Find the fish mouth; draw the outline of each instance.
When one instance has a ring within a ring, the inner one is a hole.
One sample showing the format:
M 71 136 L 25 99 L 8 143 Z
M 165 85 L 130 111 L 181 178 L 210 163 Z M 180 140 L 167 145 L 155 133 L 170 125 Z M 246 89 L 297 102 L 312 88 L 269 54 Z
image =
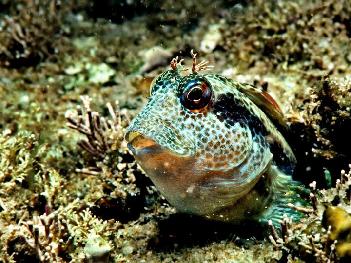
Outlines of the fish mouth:
M 160 147 L 159 146 L 154 140 L 153 140 L 145 136 L 141 133 L 137 131 L 131 131 L 126 134 L 125 138 L 128 143 L 127 145 L 134 155 L 140 155 L 145 154 Z

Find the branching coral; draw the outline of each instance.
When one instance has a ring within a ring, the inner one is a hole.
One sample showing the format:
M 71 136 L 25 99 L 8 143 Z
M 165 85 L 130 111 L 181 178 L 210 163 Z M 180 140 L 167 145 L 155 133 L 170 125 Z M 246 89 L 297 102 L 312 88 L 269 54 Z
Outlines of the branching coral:
M 12 135 L 4 133 L 0 136 L 0 204 L 1 208 L 0 215 L 0 243 L 3 245 L 0 251 L 0 257 L 5 254 L 4 258 L 12 257 L 14 259 L 24 256 L 21 251 L 32 251 L 32 253 L 28 253 L 26 257 L 30 257 L 35 255 L 42 261 L 58 257 L 58 237 L 62 236 L 56 231 L 62 231 L 55 224 L 56 220 L 55 213 L 49 214 L 54 210 L 56 201 L 61 185 L 61 176 L 53 169 L 48 169 L 38 162 L 38 153 L 42 149 L 38 144 L 38 139 L 33 133 L 22 131 L 16 135 Z M 23 207 L 28 208 L 23 211 Z
M 97 219 L 88 209 L 78 212 L 80 208 L 81 204 L 76 200 L 69 205 L 61 207 L 49 214 L 44 214 L 39 216 L 35 216 L 31 219 L 26 221 L 22 219 L 19 224 L 10 226 L 4 231 L 2 239 L 7 241 L 2 248 L 5 253 L 11 253 L 14 258 L 18 258 L 21 251 L 28 251 L 37 258 L 38 262 L 67 262 L 67 258 L 74 256 L 79 260 L 89 259 L 96 260 L 105 257 L 107 262 L 109 254 L 113 246 L 110 241 L 110 231 L 116 232 L 120 224 L 113 222 L 109 222 Z
M 35 153 L 37 144 L 37 139 L 35 135 L 29 132 L 24 131 L 20 133 L 16 136 L 11 136 L 5 132 L 0 136 L 0 182 L 2 185 L 2 193 L 0 189 L 0 195 L 6 195 L 5 191 L 9 192 L 13 190 L 16 184 L 20 184 L 31 175 L 33 174 L 35 157 Z
M 346 168 L 351 159 L 351 146 L 348 132 L 351 128 L 350 110 L 351 108 L 351 87 L 349 78 L 327 77 L 314 84 L 311 88 L 307 90 L 308 97 L 299 105 L 299 109 L 295 111 L 301 119 L 291 119 L 291 144 L 294 148 L 298 161 L 298 165 L 295 173 L 297 178 L 306 184 L 313 180 L 317 181 L 317 187 L 331 187 L 335 182 L 338 177 L 340 169 Z
M 48 215 L 34 216 L 33 220 L 25 222 L 19 231 L 18 235 L 23 235 L 27 244 L 36 251 L 37 256 L 41 262 L 64 262 L 62 258 L 59 257 L 60 252 L 64 250 L 65 245 L 64 240 L 67 234 L 67 228 L 58 218 L 57 212 L 54 212 Z
M 116 109 L 108 103 L 107 108 L 111 118 L 102 117 L 99 113 L 92 111 L 90 104 L 91 99 L 87 97 L 82 97 L 83 105 L 82 109 L 79 107 L 76 113 L 68 112 L 66 115 L 67 125 L 85 136 L 85 138 L 79 141 L 78 145 L 88 153 L 95 160 L 94 166 L 77 169 L 77 172 L 95 176 L 99 178 L 105 194 L 100 198 L 95 200 L 95 205 L 91 208 L 94 213 L 106 219 L 115 218 L 124 222 L 136 218 L 144 208 L 145 202 L 152 203 L 148 198 L 153 198 L 154 192 L 148 179 L 138 167 L 126 146 L 124 139 L 124 130 L 129 121 L 129 119 L 125 112 L 121 111 L 116 102 Z
M 18 5 L 19 10 L 18 15 L 10 16 L 5 16 L 0 23 L 0 65 L 10 67 L 19 67 L 35 65 L 39 62 L 56 53 L 59 41 L 58 35 L 60 34 L 62 18 L 58 11 L 60 1 L 36 0 L 32 0 L 30 1 L 20 1 L 22 5 Z
M 351 9 L 350 2 L 346 0 L 340 1 L 312 1 L 308 2 L 302 1 L 267 1 L 257 0 L 243 9 L 236 12 L 245 12 L 245 15 L 233 15 L 228 27 L 223 27 L 223 37 L 221 45 L 226 49 L 235 63 L 245 68 L 255 68 L 259 72 L 268 72 L 276 69 L 282 72 L 287 72 L 303 74 L 307 77 L 322 76 L 326 74 L 344 72 L 348 70 L 346 66 L 349 60 L 346 50 L 349 41 L 348 14 Z
M 327 78 L 322 81 L 321 84 L 311 91 L 311 103 L 308 105 L 306 113 L 309 115 L 306 118 L 314 129 L 320 145 L 321 145 L 320 150 L 315 150 L 316 153 L 323 155 L 328 155 L 332 158 L 336 155 L 351 155 L 351 145 L 347 143 L 348 134 L 345 132 L 351 128 L 351 123 L 350 119 L 351 115 L 351 79 L 346 79 L 338 80 L 334 78 Z
M 78 109 L 75 115 L 69 112 L 66 116 L 68 127 L 72 128 L 85 135 L 88 138 L 79 141 L 78 145 L 94 156 L 102 158 L 109 152 L 120 148 L 124 138 L 123 127 L 125 124 L 122 120 L 121 114 L 118 106 L 118 102 L 116 102 L 117 110 L 115 110 L 111 104 L 107 102 L 107 107 L 111 117 L 111 119 L 102 118 L 98 112 L 92 111 L 90 106 L 91 98 L 84 96 L 81 97 L 83 104 L 83 109 L 79 108 Z M 127 115 L 123 116 L 128 120 Z
M 92 258 L 96 256 L 101 256 L 102 254 L 109 253 L 113 247 L 112 243 L 109 242 L 109 236 L 110 231 L 117 231 L 119 224 L 117 223 L 104 221 L 93 216 L 89 210 L 84 210 L 82 213 L 71 212 L 69 217 L 66 217 L 66 221 L 68 226 L 68 229 L 71 235 L 74 240 L 74 244 L 82 248 L 82 244 L 85 245 L 83 250 L 80 251 L 80 256 L 81 258 L 86 256 Z
M 129 121 L 128 115 L 123 114 L 123 121 L 117 102 L 116 103 L 117 110 L 115 110 L 111 104 L 107 102 L 107 106 L 110 116 L 110 120 L 103 117 L 97 112 L 92 111 L 90 104 L 91 98 L 82 96 L 83 105 L 83 109 L 79 108 L 75 114 L 68 112 L 66 116 L 68 127 L 76 130 L 87 137 L 79 141 L 78 145 L 92 156 L 97 159 L 96 166 L 76 170 L 79 172 L 98 176 L 109 185 L 115 185 L 117 193 L 113 197 L 120 196 L 126 197 L 128 192 L 135 194 L 137 190 L 135 184 L 135 176 L 133 173 L 136 165 L 131 156 L 128 158 L 129 153 L 124 142 L 124 128 Z M 130 160 L 130 164 L 123 162 L 122 154 Z
M 337 182 L 336 187 L 328 190 L 323 190 L 319 193 L 317 193 L 315 182 L 311 183 L 311 198 L 313 205 L 313 209 L 308 209 L 300 207 L 293 207 L 307 214 L 306 218 L 299 224 L 292 224 L 290 218 L 285 218 L 281 224 L 281 234 L 279 235 L 271 223 L 270 228 L 271 234 L 269 238 L 274 246 L 283 252 L 283 257 L 291 260 L 298 257 L 307 261 L 320 262 L 324 263 L 337 261 L 348 262 L 351 258 L 351 197 L 350 193 L 351 185 L 351 164 L 350 170 L 347 174 L 343 169 L 341 172 L 341 178 Z

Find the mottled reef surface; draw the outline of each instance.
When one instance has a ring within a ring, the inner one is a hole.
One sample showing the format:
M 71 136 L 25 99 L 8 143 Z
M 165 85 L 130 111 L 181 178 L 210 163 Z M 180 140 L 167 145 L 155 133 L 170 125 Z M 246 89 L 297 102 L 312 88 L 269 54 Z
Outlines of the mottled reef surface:
M 347 0 L 273 1 L 215 0 L 187 1 L 115 0 L 101 1 L 0 0 L 0 262 L 303 262 L 351 262 L 351 175 L 349 165 L 351 161 L 351 94 L 351 2 Z M 191 49 L 197 50 L 200 60 L 205 59 L 215 66 L 212 71 L 240 81 L 251 83 L 268 90 L 281 106 L 290 126 L 289 140 L 300 162 L 294 176 L 305 183 L 312 191 L 306 198 L 312 206 L 295 208 L 306 213 L 306 218 L 295 224 L 284 218 L 280 229 L 247 225 L 237 226 L 208 222 L 200 218 L 179 214 L 160 196 L 150 181 L 135 163 L 123 140 L 124 129 L 146 101 L 152 79 L 167 68 L 172 57 L 181 56 L 189 65 Z

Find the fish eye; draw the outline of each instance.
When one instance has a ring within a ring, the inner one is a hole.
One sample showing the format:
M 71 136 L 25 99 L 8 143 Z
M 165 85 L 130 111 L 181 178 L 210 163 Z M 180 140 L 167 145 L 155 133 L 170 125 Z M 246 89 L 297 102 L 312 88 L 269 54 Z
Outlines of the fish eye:
M 190 110 L 198 111 L 204 108 L 210 103 L 212 95 L 212 90 L 209 83 L 206 81 L 202 79 L 197 79 L 199 80 L 192 80 L 186 83 L 183 88 L 183 92 L 180 97 L 180 100 L 183 106 Z

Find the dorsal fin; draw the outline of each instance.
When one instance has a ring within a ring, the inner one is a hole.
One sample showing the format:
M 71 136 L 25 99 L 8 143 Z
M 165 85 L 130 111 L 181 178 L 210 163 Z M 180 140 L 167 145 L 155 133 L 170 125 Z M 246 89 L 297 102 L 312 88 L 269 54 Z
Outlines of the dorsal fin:
M 279 124 L 280 128 L 287 129 L 287 125 L 285 121 L 284 116 L 278 104 L 277 103 L 268 92 L 264 91 L 253 86 L 248 84 L 243 84 L 237 86 L 238 89 L 251 99 L 251 101 L 257 105 L 271 120 L 274 124 Z

